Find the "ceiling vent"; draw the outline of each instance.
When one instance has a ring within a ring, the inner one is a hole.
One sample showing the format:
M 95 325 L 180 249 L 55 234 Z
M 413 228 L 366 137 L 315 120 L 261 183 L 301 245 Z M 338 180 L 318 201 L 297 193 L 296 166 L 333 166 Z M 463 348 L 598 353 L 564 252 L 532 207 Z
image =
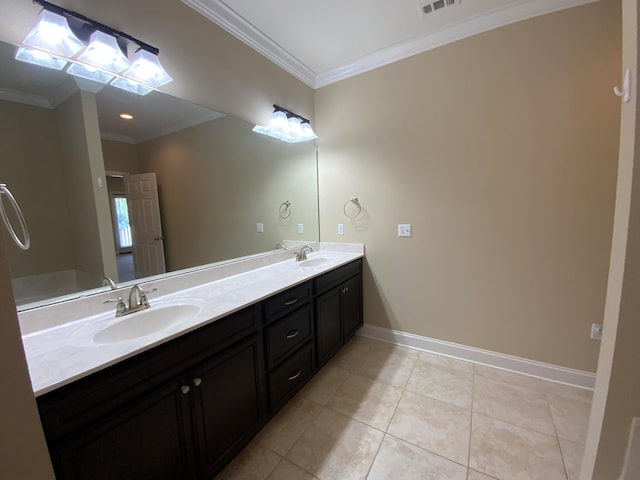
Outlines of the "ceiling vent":
M 436 11 L 446 7 L 461 3 L 461 0 L 435 0 L 437 1 L 427 3 L 423 3 L 418 5 L 420 13 L 420 15 L 425 15 Z

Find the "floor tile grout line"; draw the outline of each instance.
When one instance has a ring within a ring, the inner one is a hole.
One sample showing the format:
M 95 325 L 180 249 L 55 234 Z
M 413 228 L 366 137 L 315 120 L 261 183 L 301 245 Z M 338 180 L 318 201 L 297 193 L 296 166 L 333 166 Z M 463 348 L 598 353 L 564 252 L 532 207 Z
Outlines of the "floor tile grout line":
M 516 424 L 511 421 L 496 417 L 488 413 L 479 411 L 475 408 L 475 404 L 472 404 L 473 412 L 478 414 L 507 424 L 522 429 L 542 435 L 549 437 L 554 437 L 558 438 L 556 427 L 552 412 L 550 411 L 551 424 L 554 430 L 554 434 L 539 431 L 532 428 Z M 548 404 L 548 401 L 545 394 L 545 400 Z M 475 388 L 475 381 L 474 383 L 474 390 Z
M 397 436 L 391 433 L 384 434 L 392 437 L 395 439 L 408 444 L 421 450 L 437 457 L 443 459 L 460 466 L 468 469 L 469 466 L 452 459 L 441 454 L 428 449 L 414 443 L 406 439 Z
M 556 421 L 553 415 L 553 411 L 546 388 L 544 388 L 544 395 L 551 419 L 555 434 L 555 438 L 562 461 L 563 466 L 566 479 L 569 479 L 569 474 L 566 461 L 564 452 L 563 452 L 556 424 Z

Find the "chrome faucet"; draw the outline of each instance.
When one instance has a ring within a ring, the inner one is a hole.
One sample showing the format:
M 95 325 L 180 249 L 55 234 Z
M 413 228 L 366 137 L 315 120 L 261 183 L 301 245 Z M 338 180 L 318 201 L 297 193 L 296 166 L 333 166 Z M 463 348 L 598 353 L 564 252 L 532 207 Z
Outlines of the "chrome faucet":
M 115 299 L 108 299 L 103 302 L 104 303 L 116 302 L 116 317 L 120 317 L 126 315 L 149 308 L 150 304 L 146 295 L 157 290 L 156 288 L 146 291 L 139 285 L 137 284 L 131 288 L 129 295 L 129 305 L 127 306 L 123 300 L 124 299 L 120 296 Z
M 131 289 L 129 295 L 129 302 L 128 313 L 134 313 L 132 312 L 149 308 L 150 305 L 147 298 L 146 293 L 139 284 L 135 284 Z
M 117 289 L 117 285 L 116 284 L 110 277 L 105 275 L 103 278 L 102 285 L 103 286 L 109 286 L 111 290 L 115 290 Z
M 307 252 L 313 252 L 313 251 L 312 247 L 308 245 L 304 245 L 300 250 L 299 252 L 294 252 L 295 257 L 297 262 L 305 260 L 307 260 Z

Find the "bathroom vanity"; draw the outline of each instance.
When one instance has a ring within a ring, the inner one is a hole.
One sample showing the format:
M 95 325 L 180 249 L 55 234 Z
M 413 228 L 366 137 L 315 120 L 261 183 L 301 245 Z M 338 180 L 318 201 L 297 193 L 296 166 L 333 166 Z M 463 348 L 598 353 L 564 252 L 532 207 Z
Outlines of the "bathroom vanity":
M 322 253 L 304 262 L 288 260 L 174 293 L 175 300 L 196 295 L 207 300 L 197 321 L 163 339 L 155 337 L 146 347 L 137 342 L 129 351 L 121 346 L 129 341 L 113 342 L 112 352 L 120 351 L 110 360 L 101 359 L 103 366 L 86 364 L 84 373 L 66 371 L 67 380 L 50 376 L 46 383 L 39 378 L 38 405 L 57 479 L 209 479 L 216 475 L 250 440 L 262 427 L 354 334 L 362 324 L 362 253 Z M 37 341 L 38 331 L 25 335 L 25 346 L 32 376 L 37 378 L 38 365 L 46 370 L 46 336 Z M 216 295 L 229 295 L 234 283 L 245 290 L 246 299 L 230 302 L 226 313 L 216 307 Z M 54 333 L 78 341 L 86 331 L 97 331 L 79 321 L 60 327 L 70 331 Z M 99 335 L 95 333 L 87 346 L 73 346 L 79 359 L 89 354 Z M 202 319 L 207 311 L 216 313 L 209 319 Z M 266 283 L 271 283 L 272 293 L 265 293 Z M 55 354 L 49 351 L 49 358 L 55 363 Z M 134 313 L 131 318 L 119 321 L 137 321 Z

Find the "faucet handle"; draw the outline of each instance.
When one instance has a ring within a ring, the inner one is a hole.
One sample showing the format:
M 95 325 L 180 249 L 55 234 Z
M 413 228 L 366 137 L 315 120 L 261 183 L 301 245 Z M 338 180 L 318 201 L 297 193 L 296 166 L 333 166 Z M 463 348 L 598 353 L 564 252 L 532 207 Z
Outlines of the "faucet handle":
M 120 316 L 124 314 L 126 312 L 127 308 L 127 307 L 123 300 L 123 297 L 119 296 L 117 298 L 113 299 L 107 299 L 103 301 L 104 304 L 109 303 L 117 303 L 116 308 L 116 316 Z

